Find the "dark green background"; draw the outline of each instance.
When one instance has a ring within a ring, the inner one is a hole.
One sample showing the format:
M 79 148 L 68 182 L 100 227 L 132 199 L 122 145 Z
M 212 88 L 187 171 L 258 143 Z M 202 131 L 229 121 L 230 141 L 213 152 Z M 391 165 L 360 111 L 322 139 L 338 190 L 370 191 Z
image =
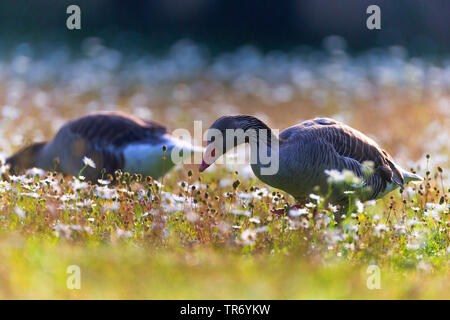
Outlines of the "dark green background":
M 0 44 L 7 45 L 22 41 L 35 42 L 59 42 L 78 45 L 82 39 L 92 36 L 103 38 L 108 46 L 150 48 L 154 51 L 163 50 L 180 38 L 188 38 L 206 45 L 212 52 L 232 49 L 243 44 L 253 44 L 263 50 L 288 49 L 301 45 L 320 46 L 324 37 L 335 34 L 342 36 L 347 40 L 349 51 L 358 51 L 377 46 L 403 45 L 412 53 L 444 54 L 450 51 L 449 23 L 450 1 L 446 0 L 263 0 L 150 0 L 145 1 L 99 0 L 68 1 L 64 0 L 1 0 L 0 5 Z M 82 31 L 69 31 L 66 27 L 66 7 L 71 4 L 78 4 L 82 11 Z M 366 29 L 366 7 L 372 4 L 380 5 L 382 14 L 382 29 L 374 31 Z

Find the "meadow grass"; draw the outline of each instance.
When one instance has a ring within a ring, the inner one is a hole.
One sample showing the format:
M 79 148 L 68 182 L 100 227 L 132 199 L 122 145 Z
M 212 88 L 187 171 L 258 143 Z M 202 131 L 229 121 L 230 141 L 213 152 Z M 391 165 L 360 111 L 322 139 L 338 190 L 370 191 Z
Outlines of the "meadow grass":
M 117 183 L 108 183 L 107 178 L 93 184 L 79 178 L 32 170 L 21 176 L 11 176 L 5 167 L 0 167 L 0 299 L 28 298 L 217 299 L 381 298 L 450 299 L 449 248 L 449 155 L 450 125 L 449 64 L 445 61 L 440 64 L 409 56 L 397 47 L 387 51 L 375 50 L 353 58 L 344 52 L 276 52 L 263 54 L 250 46 L 209 60 L 190 42 L 180 42 L 164 57 L 128 55 L 93 41 L 86 43 L 86 52 L 71 56 L 67 48 L 48 47 L 43 54 L 28 55 L 30 44 L 19 45 L 10 57 L 0 56 L 0 151 L 7 155 L 27 143 L 51 139 L 65 121 L 95 110 L 119 110 L 163 123 L 171 129 L 192 127 L 193 120 L 202 120 L 204 131 L 219 115 L 244 113 L 260 117 L 272 128 L 282 129 L 314 116 L 328 116 L 342 121 L 372 137 L 406 169 L 413 169 L 426 178 L 422 184 L 409 184 L 401 194 L 398 190 L 375 202 L 357 203 L 338 226 L 335 222 L 333 209 L 313 195 L 304 210 L 278 215 L 269 212 L 295 202 L 291 197 L 256 180 L 246 167 L 212 166 L 199 177 L 196 166 L 178 167 L 159 181 L 120 173 Z M 69 290 L 67 268 L 72 265 L 80 266 L 81 290 Z M 380 267 L 381 289 L 370 290 L 367 285 L 371 264 Z
M 43 175 L 13 176 L 3 180 L 1 199 L 3 207 L 0 223 L 0 257 L 1 261 L 0 298 L 89 298 L 210 299 L 389 298 L 448 298 L 449 210 L 447 203 L 448 192 L 439 187 L 439 171 L 429 173 L 425 183 L 411 187 L 402 194 L 397 192 L 378 202 L 360 203 L 338 226 L 334 221 L 333 207 L 326 207 L 313 194 L 305 214 L 273 215 L 269 209 L 283 207 L 287 202 L 292 203 L 290 196 L 271 190 L 252 179 L 241 181 L 238 173 L 231 173 L 235 180 L 227 181 L 230 172 L 220 169 L 196 179 L 188 173 L 181 183 L 174 179 L 187 173 L 181 168 L 167 178 L 164 186 L 154 180 L 119 173 L 119 184 L 92 185 L 81 180 L 55 174 Z M 81 270 L 81 290 L 69 290 L 66 285 L 69 265 L 78 265 Z M 381 289 L 368 290 L 369 265 L 380 267 Z

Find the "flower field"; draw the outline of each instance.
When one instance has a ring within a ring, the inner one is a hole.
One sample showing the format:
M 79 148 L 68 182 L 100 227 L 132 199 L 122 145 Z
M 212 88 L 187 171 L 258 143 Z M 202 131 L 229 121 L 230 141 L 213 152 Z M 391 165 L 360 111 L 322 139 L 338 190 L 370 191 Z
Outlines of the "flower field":
M 202 47 L 188 41 L 179 41 L 163 56 L 136 55 L 106 47 L 97 39 L 87 39 L 80 54 L 68 48 L 36 48 L 24 43 L 0 57 L 0 151 L 4 158 L 25 144 L 48 140 L 65 121 L 89 112 L 100 110 L 119 110 L 166 124 L 170 129 L 193 128 L 193 121 L 202 121 L 204 131 L 220 115 L 242 113 L 254 115 L 280 130 L 315 116 L 327 116 L 343 121 L 373 138 L 406 169 L 412 169 L 426 179 L 420 184 L 410 184 L 402 191 L 396 190 L 378 201 L 357 202 L 338 225 L 334 217 L 336 207 L 324 204 L 321 195 L 311 194 L 309 203 L 302 208 L 275 215 L 271 210 L 295 203 L 292 197 L 257 180 L 248 166 L 230 164 L 213 166 L 200 176 L 197 165 L 180 165 L 159 180 L 118 171 L 115 178 L 108 175 L 93 183 L 84 179 L 82 170 L 76 178 L 33 168 L 23 175 L 12 175 L 2 161 L 0 184 L 0 299 L 22 298 L 79 299 L 315 299 L 346 298 L 403 299 L 450 298 L 449 246 L 450 234 L 450 61 L 411 57 L 400 47 L 351 55 L 338 47 L 330 47 L 323 51 L 302 48 L 293 52 L 261 52 L 251 46 L 217 56 L 209 56 Z M 81 271 L 81 288 L 70 289 L 68 267 L 74 265 Z M 91 159 L 85 159 L 85 166 L 95 166 Z

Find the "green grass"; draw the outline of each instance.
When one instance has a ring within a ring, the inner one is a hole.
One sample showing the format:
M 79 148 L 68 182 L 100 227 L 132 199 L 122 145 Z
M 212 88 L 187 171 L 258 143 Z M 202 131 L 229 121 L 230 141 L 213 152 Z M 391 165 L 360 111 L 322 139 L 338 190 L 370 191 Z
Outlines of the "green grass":
M 324 264 L 295 253 L 288 256 L 279 253 L 265 256 L 255 255 L 248 256 L 202 248 L 192 248 L 183 253 L 140 249 L 129 245 L 117 244 L 112 246 L 98 245 L 91 245 L 84 247 L 61 244 L 55 245 L 47 241 L 30 240 L 19 244 L 22 239 L 17 238 L 13 240 L 2 240 L 2 246 L 9 245 L 7 250 L 2 247 L 2 277 L 0 281 L 2 289 L 1 298 L 34 298 L 153 299 L 305 299 L 382 298 L 448 298 L 449 286 L 443 271 L 439 270 L 428 273 L 417 271 L 410 266 L 394 273 L 388 264 L 381 267 L 381 290 L 369 290 L 366 285 L 368 275 L 366 266 L 351 262 L 333 259 Z M 68 290 L 66 286 L 67 276 L 66 271 L 67 265 L 77 264 L 81 269 L 81 290 Z
M 150 53 L 129 55 L 123 52 L 119 68 L 108 67 L 112 52 L 102 44 L 87 56 L 50 47 L 41 54 L 36 50 L 24 60 L 22 46 L 0 61 L 0 158 L 32 142 L 50 141 L 63 123 L 95 110 L 118 110 L 166 125 L 170 131 L 184 128 L 194 133 L 193 122 L 201 120 L 203 132 L 220 116 L 240 113 L 256 116 L 279 131 L 313 117 L 330 117 L 340 120 L 371 137 L 406 169 L 413 168 L 428 179 L 420 185 L 410 185 L 402 195 L 397 191 L 370 205 L 353 209 L 338 227 L 330 209 L 320 204 L 301 217 L 280 216 L 269 213 L 273 207 L 282 208 L 293 199 L 254 180 L 243 170 L 236 174 L 222 166 L 213 166 L 199 177 L 196 166 L 186 166 L 170 172 L 163 180 L 163 189 L 150 180 L 138 181 L 122 176 L 120 185 L 99 188 L 63 176 L 12 178 L 0 168 L 0 299 L 27 298 L 192 298 L 204 299 L 233 298 L 418 298 L 450 299 L 449 248 L 450 129 L 448 65 L 406 54 L 402 58 L 392 50 L 374 50 L 360 55 L 292 52 L 260 53 L 260 67 L 254 68 L 254 49 L 227 53 L 220 57 L 202 58 L 205 67 L 189 76 L 192 64 L 179 63 L 187 51 L 177 44 L 166 57 L 157 58 Z M 81 290 L 68 290 L 67 267 L 78 265 L 81 271 Z M 367 269 L 371 264 L 380 267 L 381 290 L 369 290 Z M 231 78 L 216 74 L 224 67 L 229 69 Z M 183 181 L 197 188 L 187 191 L 179 183 Z M 189 168 L 195 172 L 190 178 L 186 173 Z M 117 194 L 117 199 L 104 199 Z M 438 164 L 445 170 L 439 173 Z
M 449 298 L 449 220 L 448 191 L 440 184 L 440 172 L 431 172 L 424 183 L 416 185 L 401 195 L 398 191 L 374 203 L 369 203 L 349 213 L 340 226 L 336 224 L 332 210 L 313 200 L 309 213 L 300 217 L 281 216 L 270 213 L 271 208 L 280 208 L 293 201 L 289 196 L 270 189 L 255 181 L 221 169 L 208 173 L 199 178 L 189 177 L 182 167 L 167 176 L 162 187 L 150 180 L 122 175 L 118 185 L 109 185 L 103 189 L 87 184 L 77 191 L 73 179 L 60 176 L 20 178 L 17 182 L 6 174 L 0 196 L 1 209 L 0 222 L 0 298 L 47 298 L 194 299 L 244 299 L 415 298 Z M 66 285 L 69 265 L 78 265 L 81 271 L 81 290 L 69 290 Z M 376 264 L 380 269 L 381 289 L 369 290 L 367 286 L 367 267 Z M 100 190 L 107 196 L 117 193 L 117 199 L 103 199 Z M 232 185 L 218 182 L 231 177 Z M 84 201 L 89 201 L 85 207 L 76 206 Z

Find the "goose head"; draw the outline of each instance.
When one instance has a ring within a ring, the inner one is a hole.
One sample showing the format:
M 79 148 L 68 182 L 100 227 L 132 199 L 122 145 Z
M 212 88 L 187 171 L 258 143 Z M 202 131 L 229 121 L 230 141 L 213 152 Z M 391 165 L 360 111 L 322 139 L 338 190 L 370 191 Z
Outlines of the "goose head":
M 260 120 L 255 117 L 247 115 L 236 115 L 234 116 L 224 116 L 217 119 L 211 126 L 206 133 L 207 145 L 203 157 L 202 163 L 199 168 L 199 171 L 202 172 L 208 168 L 214 162 L 228 151 L 241 144 L 250 142 L 253 139 L 257 140 L 260 128 L 266 130 L 269 137 L 271 133 L 270 128 Z
M 42 150 L 45 146 L 47 142 L 43 142 L 39 143 L 35 143 L 20 150 L 10 157 L 6 159 L 6 164 L 9 165 L 10 171 L 13 174 L 17 174 L 23 170 L 39 166 L 38 165 L 38 161 L 40 154 Z

